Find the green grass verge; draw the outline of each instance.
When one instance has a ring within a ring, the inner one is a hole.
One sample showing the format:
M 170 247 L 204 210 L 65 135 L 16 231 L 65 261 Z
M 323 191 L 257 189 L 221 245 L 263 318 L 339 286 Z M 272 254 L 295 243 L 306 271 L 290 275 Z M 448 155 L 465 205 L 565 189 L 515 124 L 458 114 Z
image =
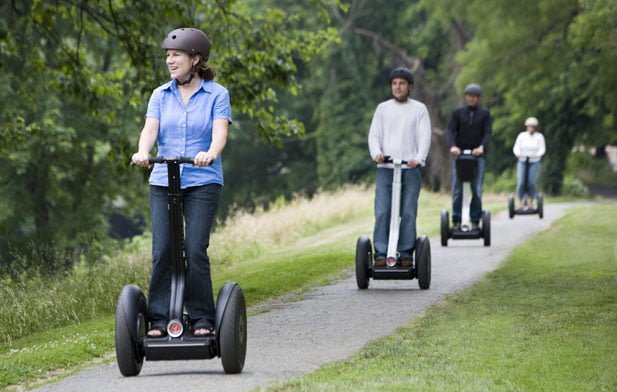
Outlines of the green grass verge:
M 275 391 L 337 391 L 341 390 L 392 391 L 432 390 L 443 391 L 528 391 L 617 390 L 617 249 L 617 202 L 574 210 L 557 222 L 549 229 L 515 250 L 502 267 L 471 288 L 449 298 L 445 304 L 432 307 L 425 316 L 390 336 L 370 343 L 358 354 L 347 360 L 328 365 L 302 378 L 272 387 Z

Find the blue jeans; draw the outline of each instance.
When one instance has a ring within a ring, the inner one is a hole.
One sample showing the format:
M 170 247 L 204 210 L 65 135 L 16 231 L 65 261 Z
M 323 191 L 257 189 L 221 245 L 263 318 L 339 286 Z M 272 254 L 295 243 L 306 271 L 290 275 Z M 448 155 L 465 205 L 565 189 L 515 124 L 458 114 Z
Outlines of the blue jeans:
M 418 201 L 421 183 L 421 176 L 419 168 L 402 169 L 401 188 L 401 198 L 400 213 L 401 217 L 397 250 L 400 257 L 411 258 L 415 244 L 416 236 L 416 222 Z M 374 237 L 375 257 L 385 257 L 387 252 L 389 232 L 392 191 L 393 169 L 383 168 L 378 168 L 376 176 L 375 201 L 375 214 Z
M 527 190 L 524 189 L 524 184 L 525 166 L 526 162 L 522 161 L 518 161 L 517 168 L 517 194 L 519 199 L 523 199 L 526 194 L 533 199 L 535 199 L 537 195 L 537 189 L 536 185 L 540 170 L 541 166 L 540 161 L 534 162 L 529 162 L 529 169 L 527 179 Z
M 184 244 L 187 267 L 184 297 L 185 308 L 193 325 L 201 326 L 215 326 L 215 309 L 210 271 L 210 262 L 207 254 L 210 232 L 219 201 L 221 186 L 217 184 L 203 185 L 182 190 L 182 205 L 185 224 L 185 237 Z M 148 310 L 149 318 L 153 325 L 164 327 L 168 320 L 169 314 L 172 266 L 167 193 L 167 187 L 150 186 L 150 207 L 152 226 L 152 271 L 148 298 Z
M 478 221 L 482 218 L 482 192 L 485 167 L 485 157 L 477 157 L 477 174 L 475 179 L 471 183 L 470 189 L 471 187 L 472 196 L 470 206 L 470 218 L 471 222 Z M 463 183 L 458 179 L 456 171 L 455 159 L 452 160 L 452 200 L 453 206 L 452 221 L 460 223 L 462 219 L 463 187 Z

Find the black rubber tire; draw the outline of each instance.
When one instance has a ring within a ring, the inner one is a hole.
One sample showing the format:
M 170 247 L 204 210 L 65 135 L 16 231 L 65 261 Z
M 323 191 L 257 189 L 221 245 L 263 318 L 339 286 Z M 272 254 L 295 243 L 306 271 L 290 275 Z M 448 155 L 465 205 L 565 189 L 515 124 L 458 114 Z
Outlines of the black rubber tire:
M 482 235 L 484 239 L 484 246 L 488 248 L 491 244 L 491 216 L 490 211 L 483 211 L 482 224 Z
M 543 219 L 544 215 L 543 204 L 543 195 L 541 194 L 540 193 L 537 197 L 537 206 L 538 214 L 540 219 Z
M 245 362 L 247 347 L 247 320 L 245 298 L 242 290 L 240 286 L 236 285 L 233 290 L 228 300 L 219 330 L 219 351 L 223 367 L 226 374 L 237 374 L 242 372 Z
M 136 285 L 125 285 L 119 297 L 116 309 L 115 330 L 115 341 L 116 355 L 118 367 L 122 375 L 126 377 L 137 376 L 140 372 L 143 364 L 144 354 L 140 347 L 140 339 L 145 336 L 146 328 L 147 303 L 143 292 Z
M 509 218 L 512 219 L 514 218 L 515 214 L 515 203 L 514 196 L 510 195 L 508 198 L 508 206 Z
M 441 229 L 441 246 L 446 247 L 447 247 L 448 243 L 449 235 L 449 212 L 446 210 L 442 210 L 441 213 L 440 225 Z
M 425 290 L 430 289 L 431 277 L 431 252 L 429 239 L 425 236 L 421 236 L 416 239 L 415 249 L 415 253 L 416 275 L 420 289 Z
M 356 245 L 355 263 L 356 271 L 356 278 L 358 289 L 368 289 L 370 279 L 369 272 L 369 268 L 372 258 L 372 245 L 370 239 L 364 236 L 358 238 Z

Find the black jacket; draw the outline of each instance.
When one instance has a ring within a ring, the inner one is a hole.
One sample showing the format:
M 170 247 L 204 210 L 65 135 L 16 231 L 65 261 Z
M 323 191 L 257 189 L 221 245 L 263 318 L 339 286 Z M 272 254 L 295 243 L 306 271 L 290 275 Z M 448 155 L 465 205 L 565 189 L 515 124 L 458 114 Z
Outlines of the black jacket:
M 485 108 L 481 106 L 472 107 L 464 106 L 455 110 L 452 115 L 448 128 L 448 143 L 450 148 L 454 146 L 464 149 L 473 149 L 483 144 L 485 155 L 492 132 L 492 122 L 490 112 Z

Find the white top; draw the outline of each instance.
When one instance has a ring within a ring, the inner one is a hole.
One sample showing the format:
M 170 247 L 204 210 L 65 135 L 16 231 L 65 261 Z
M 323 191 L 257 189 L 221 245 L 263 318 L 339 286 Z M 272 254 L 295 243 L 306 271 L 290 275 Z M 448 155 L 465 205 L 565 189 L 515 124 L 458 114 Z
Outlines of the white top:
M 523 131 L 517 137 L 513 149 L 514 154 L 518 159 L 520 161 L 525 161 L 528 156 L 531 162 L 538 162 L 545 153 L 546 151 L 544 135 L 536 131 L 533 134 L 527 131 Z
M 419 101 L 408 98 L 406 102 L 399 102 L 393 99 L 380 103 L 377 107 L 373 116 L 370 128 L 368 140 L 370 154 L 373 159 L 379 154 L 389 156 L 393 159 L 415 160 L 424 166 L 429 151 L 431 139 L 431 126 L 429 114 L 425 105 Z M 378 167 L 392 167 L 392 164 L 379 164 Z

